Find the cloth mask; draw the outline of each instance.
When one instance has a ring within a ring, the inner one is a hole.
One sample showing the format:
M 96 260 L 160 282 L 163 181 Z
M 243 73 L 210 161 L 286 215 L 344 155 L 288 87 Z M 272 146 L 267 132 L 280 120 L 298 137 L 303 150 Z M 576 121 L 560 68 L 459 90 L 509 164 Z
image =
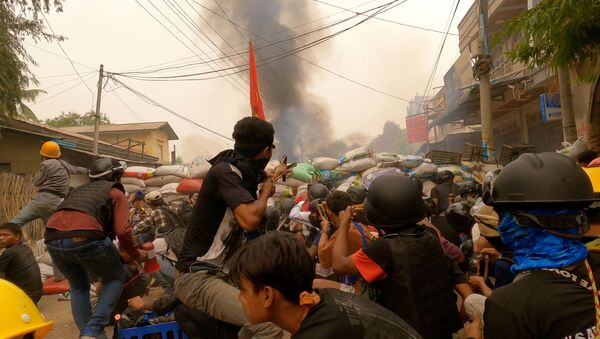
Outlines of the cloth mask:
M 578 239 L 569 239 L 552 234 L 541 227 L 533 226 L 520 226 L 516 221 L 515 217 L 509 212 L 503 214 L 498 229 L 504 243 L 513 253 L 513 257 L 516 262 L 511 268 L 511 272 L 515 273 L 526 270 L 531 270 L 549 268 L 562 268 L 575 264 L 584 260 L 587 256 L 587 249 Z M 553 211 L 543 210 L 533 210 L 525 212 L 533 215 L 548 216 L 555 216 L 573 214 L 577 214 L 579 210 L 557 210 Z M 576 233 L 577 229 L 565 230 L 565 233 Z

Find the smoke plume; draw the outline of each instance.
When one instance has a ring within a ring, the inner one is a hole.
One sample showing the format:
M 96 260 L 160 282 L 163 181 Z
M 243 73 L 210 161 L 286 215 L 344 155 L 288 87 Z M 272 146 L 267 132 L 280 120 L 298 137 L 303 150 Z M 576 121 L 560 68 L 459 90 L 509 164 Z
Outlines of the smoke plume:
M 304 160 L 315 154 L 318 148 L 331 142 L 332 129 L 329 114 L 321 99 L 306 91 L 311 79 L 311 75 L 315 70 L 311 65 L 292 55 L 278 60 L 258 68 L 260 89 L 268 120 L 274 124 L 278 144 L 276 150 L 275 159 L 287 154 L 290 161 Z M 283 43 L 262 48 L 272 42 L 284 40 L 311 28 L 301 27 L 295 30 L 290 27 L 304 23 L 316 17 L 313 0 L 269 0 L 237 1 L 231 0 L 219 2 L 232 21 L 257 35 L 241 30 L 239 31 L 253 42 L 256 52 L 257 65 L 261 66 L 262 60 L 278 55 L 325 35 L 326 31 L 300 39 L 291 39 Z M 219 31 L 226 32 L 227 38 L 240 43 L 242 39 L 229 22 L 214 19 L 213 23 Z M 312 49 L 302 52 L 302 57 L 307 57 L 316 52 Z M 324 45 L 316 47 L 323 54 Z M 217 6 L 215 12 L 222 11 Z M 239 52 L 247 48 L 238 48 Z M 322 22 L 314 25 L 322 25 Z

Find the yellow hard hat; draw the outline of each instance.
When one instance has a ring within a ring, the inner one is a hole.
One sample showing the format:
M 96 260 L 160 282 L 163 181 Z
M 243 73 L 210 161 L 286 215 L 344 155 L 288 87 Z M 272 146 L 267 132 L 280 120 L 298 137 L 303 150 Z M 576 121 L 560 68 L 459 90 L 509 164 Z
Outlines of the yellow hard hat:
M 583 167 L 582 169 L 584 170 L 590 179 L 591 182 L 595 193 L 600 193 L 600 167 L 586 167 L 588 168 Z
M 11 338 L 20 337 L 29 333 L 33 333 L 36 339 L 45 337 L 52 329 L 54 322 L 45 320 L 33 302 L 20 288 L 8 281 L 0 278 L 0 317 L 2 325 L 0 328 L 0 338 Z
M 59 145 L 55 142 L 51 141 L 46 141 L 42 146 L 40 152 L 41 155 L 48 158 L 59 158 L 61 155 L 61 153 Z

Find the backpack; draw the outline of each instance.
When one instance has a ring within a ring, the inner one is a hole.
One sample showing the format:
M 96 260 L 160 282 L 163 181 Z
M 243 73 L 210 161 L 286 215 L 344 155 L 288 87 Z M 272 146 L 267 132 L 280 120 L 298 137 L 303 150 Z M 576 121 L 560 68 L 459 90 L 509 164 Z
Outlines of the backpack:
M 165 235 L 164 238 L 168 245 L 168 248 L 174 252 L 177 257 L 179 257 L 182 251 L 185 236 L 186 228 L 176 228 Z

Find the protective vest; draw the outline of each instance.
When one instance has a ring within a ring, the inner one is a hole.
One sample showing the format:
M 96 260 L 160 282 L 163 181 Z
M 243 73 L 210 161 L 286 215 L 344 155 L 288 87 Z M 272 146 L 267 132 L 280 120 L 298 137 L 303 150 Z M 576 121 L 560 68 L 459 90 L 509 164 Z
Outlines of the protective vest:
M 118 189 L 124 192 L 124 188 L 121 184 L 104 180 L 96 180 L 84 185 L 79 186 L 70 192 L 62 203 L 58 206 L 57 211 L 62 210 L 76 210 L 87 214 L 97 219 L 99 223 L 103 226 L 104 232 L 109 237 L 114 239 L 114 227 L 112 218 L 113 214 L 113 202 L 110 196 L 110 192 L 113 187 Z
M 438 213 L 444 214 L 446 210 L 450 204 L 449 197 L 452 192 L 456 198 L 458 195 L 459 187 L 453 183 L 444 183 L 436 186 L 439 193 Z
M 373 285 L 381 291 L 380 304 L 403 318 L 425 338 L 451 338 L 452 334 L 460 325 L 449 265 L 438 239 L 432 231 L 424 227 L 416 227 L 394 234 L 383 237 L 389 246 L 392 261 L 391 270 L 386 279 L 377 282 Z

